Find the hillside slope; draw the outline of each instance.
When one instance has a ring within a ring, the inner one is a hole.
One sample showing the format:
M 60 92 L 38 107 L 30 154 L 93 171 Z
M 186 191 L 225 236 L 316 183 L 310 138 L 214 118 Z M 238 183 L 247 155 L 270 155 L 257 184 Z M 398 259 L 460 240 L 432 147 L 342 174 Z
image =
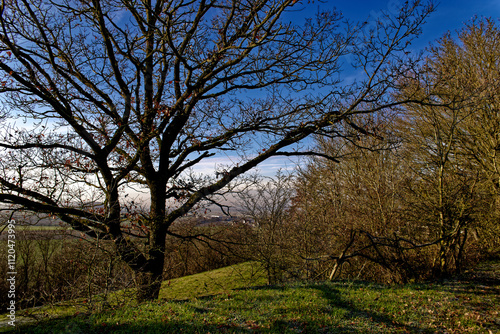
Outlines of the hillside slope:
M 41 320 L 36 324 L 17 330 L 24 333 L 500 333 L 500 262 L 486 264 L 467 273 L 457 279 L 438 283 L 413 284 L 397 286 L 385 286 L 362 282 L 342 282 L 298 283 L 276 286 L 264 286 L 233 290 L 216 285 L 215 281 L 231 281 L 225 274 L 232 273 L 233 280 L 238 284 L 236 277 L 243 274 L 245 270 L 236 275 L 237 270 L 227 268 L 203 275 L 213 282 L 212 287 L 198 275 L 171 281 L 162 292 L 163 297 L 168 296 L 168 291 L 178 293 L 181 298 L 159 301 L 89 313 L 76 312 L 61 318 Z M 202 286 L 205 291 L 195 290 L 194 285 Z M 190 299 L 182 299 L 190 294 Z

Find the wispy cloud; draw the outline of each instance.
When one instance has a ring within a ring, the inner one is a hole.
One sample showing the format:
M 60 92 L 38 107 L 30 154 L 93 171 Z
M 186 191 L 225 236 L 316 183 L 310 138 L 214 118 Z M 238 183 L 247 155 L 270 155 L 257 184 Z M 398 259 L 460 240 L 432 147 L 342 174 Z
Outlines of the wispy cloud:
M 253 171 L 257 170 L 261 174 L 264 176 L 274 176 L 278 170 L 287 171 L 292 172 L 297 166 L 303 162 L 298 158 L 278 157 L 271 157 L 256 167 Z M 226 166 L 230 168 L 241 162 L 240 157 L 222 156 L 217 157 L 207 158 L 192 168 L 193 172 L 206 175 L 214 175 L 217 170 Z

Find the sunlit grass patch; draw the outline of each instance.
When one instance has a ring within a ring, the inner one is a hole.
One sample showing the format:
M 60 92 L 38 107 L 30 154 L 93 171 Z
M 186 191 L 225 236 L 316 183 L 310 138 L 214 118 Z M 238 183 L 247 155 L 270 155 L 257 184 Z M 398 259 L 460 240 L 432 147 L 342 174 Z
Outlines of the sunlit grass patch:
M 210 271 L 163 282 L 160 294 L 160 298 L 165 299 L 183 299 L 216 294 L 238 289 L 266 284 L 265 274 L 259 264 L 254 262 L 243 263 Z
M 162 299 L 153 302 L 125 306 L 98 312 L 78 313 L 58 319 L 41 320 L 37 325 L 23 328 L 22 333 L 129 333 L 133 332 L 142 333 L 488 333 L 496 333 L 499 324 L 500 286 L 494 284 L 484 285 L 463 281 L 452 281 L 441 283 L 428 283 L 388 286 L 362 282 L 301 282 L 272 286 L 256 286 L 231 290 L 230 284 L 237 286 L 257 272 L 250 270 L 252 265 L 248 263 L 174 280 L 162 288 Z M 207 281 L 213 281 L 211 285 L 202 289 Z M 196 284 L 203 284 L 202 288 L 195 289 Z M 235 278 L 236 272 L 240 275 L 241 281 Z

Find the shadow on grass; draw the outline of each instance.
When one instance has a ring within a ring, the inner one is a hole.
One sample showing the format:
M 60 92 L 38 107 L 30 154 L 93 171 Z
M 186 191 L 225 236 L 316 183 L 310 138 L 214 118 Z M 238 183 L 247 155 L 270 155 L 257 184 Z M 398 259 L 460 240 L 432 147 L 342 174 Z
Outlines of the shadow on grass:
M 322 321 L 303 321 L 287 319 L 278 320 L 274 321 L 270 329 L 271 333 L 362 333 L 436 333 L 436 329 L 427 328 L 416 325 L 410 325 L 396 321 L 393 317 L 382 312 L 356 306 L 354 302 L 344 296 L 340 290 L 334 284 L 326 283 L 316 284 L 312 283 L 298 287 L 300 288 L 317 290 L 323 298 L 327 299 L 329 306 L 333 309 L 344 310 L 345 313 L 342 320 L 337 322 L 327 324 Z M 297 287 L 290 287 L 282 285 L 272 285 L 268 286 L 253 287 L 240 290 L 275 290 L 282 291 L 288 289 L 296 289 Z M 366 289 L 368 282 L 353 283 L 352 289 L 362 288 Z M 378 287 L 370 284 L 370 290 L 380 290 L 380 293 L 384 293 L 384 287 Z
M 336 310 L 342 310 L 340 318 L 334 321 L 322 319 L 315 320 L 307 319 L 307 306 L 295 309 L 286 306 L 280 311 L 270 314 L 274 319 L 269 321 L 265 327 L 251 316 L 239 316 L 236 311 L 234 316 L 239 319 L 227 324 L 214 323 L 209 317 L 206 321 L 204 316 L 213 310 L 210 305 L 206 309 L 204 304 L 193 304 L 188 300 L 169 301 L 170 304 L 185 304 L 193 314 L 201 315 L 189 320 L 182 320 L 159 316 L 154 316 L 150 319 L 141 322 L 124 319 L 115 324 L 109 323 L 99 323 L 91 316 L 80 316 L 40 321 L 35 325 L 18 328 L 17 333 L 150 333 L 435 333 L 436 329 L 425 328 L 425 324 L 405 323 L 394 319 L 392 315 L 379 307 L 373 309 L 346 296 L 338 285 L 329 283 L 317 284 L 312 283 L 298 286 L 264 286 L 238 290 L 272 290 L 283 291 L 291 289 L 303 289 L 313 290 L 328 303 L 329 308 L 320 311 L 326 313 Z M 370 285 L 354 283 L 350 289 L 368 289 L 372 292 L 383 294 L 386 288 Z M 263 308 L 269 303 L 280 296 L 276 295 L 262 295 L 257 297 Z M 218 296 L 205 296 L 197 300 L 216 300 Z M 438 285 L 431 288 L 439 290 L 448 289 L 452 287 Z M 295 317 L 296 312 L 304 317 Z M 484 293 L 482 290 L 476 293 Z
M 156 322 L 152 321 L 147 321 L 141 324 L 136 323 L 132 324 L 107 324 L 109 323 L 96 324 L 84 319 L 80 320 L 70 319 L 61 319 L 44 322 L 40 322 L 37 326 L 22 327 L 11 333 L 58 333 L 85 334 L 89 333 L 94 334 L 103 333 L 101 334 L 138 333 L 142 334 L 169 333 L 221 333 L 244 332 L 248 332 L 245 328 L 239 327 L 209 324 L 191 324 L 181 321 Z
M 408 325 L 394 320 L 394 318 L 379 311 L 371 310 L 357 306 L 350 300 L 343 297 L 341 292 L 332 285 L 328 284 L 322 284 L 320 285 L 312 285 L 309 287 L 319 290 L 322 294 L 324 298 L 328 300 L 331 307 L 344 310 L 347 312 L 344 316 L 345 320 L 358 320 L 363 319 L 366 325 L 372 325 L 371 329 L 363 327 L 358 329 L 356 325 L 350 326 L 346 332 L 353 333 L 366 333 L 368 329 L 372 333 L 396 332 L 407 333 L 435 333 L 435 331 L 427 328 L 420 327 L 416 325 Z M 378 288 L 375 286 L 371 286 L 370 289 L 380 289 L 382 294 L 384 289 L 385 288 Z M 345 333 L 341 330 L 335 330 L 334 333 Z
M 339 326 L 333 332 L 324 326 L 322 330 L 318 330 L 317 324 L 312 324 L 294 320 L 280 320 L 276 321 L 269 327 L 260 327 L 256 322 L 248 321 L 242 325 L 228 324 L 201 324 L 203 323 L 191 324 L 184 321 L 152 322 L 148 322 L 141 324 L 119 324 L 111 325 L 106 323 L 100 324 L 95 324 L 85 320 L 77 321 L 74 319 L 61 319 L 42 322 L 35 326 L 22 327 L 11 333 L 36 333 L 85 334 L 89 333 L 96 334 L 100 333 L 104 334 L 137 333 L 143 334 L 178 333 L 198 333 L 202 334 L 211 333 L 315 333 L 353 333 L 352 330 Z
M 196 333 L 353 333 L 353 329 L 338 323 L 335 327 L 329 326 L 322 321 L 310 321 L 297 319 L 290 314 L 285 313 L 283 319 L 276 319 L 264 325 L 254 320 L 252 316 L 248 317 L 237 316 L 239 320 L 226 324 L 217 324 L 210 321 L 204 321 L 204 315 L 210 311 L 202 306 L 193 305 L 186 299 L 185 301 L 169 301 L 170 304 L 186 305 L 192 312 L 202 316 L 202 318 L 194 317 L 192 321 L 171 319 L 167 317 L 161 318 L 156 317 L 142 322 L 136 321 L 126 324 L 132 319 L 126 319 L 113 325 L 108 322 L 98 323 L 92 316 L 84 315 L 54 319 L 40 321 L 36 324 L 18 328 L 16 333 L 35 333 L 39 334 L 46 333 L 90 333 L 94 334 L 101 333 Z M 277 290 L 282 291 L 290 289 L 296 289 L 297 287 L 269 286 L 253 290 Z M 279 297 L 273 296 L 258 296 L 259 301 L 264 305 Z M 204 296 L 202 300 L 209 300 L 213 297 Z M 309 288 L 307 285 L 302 287 Z

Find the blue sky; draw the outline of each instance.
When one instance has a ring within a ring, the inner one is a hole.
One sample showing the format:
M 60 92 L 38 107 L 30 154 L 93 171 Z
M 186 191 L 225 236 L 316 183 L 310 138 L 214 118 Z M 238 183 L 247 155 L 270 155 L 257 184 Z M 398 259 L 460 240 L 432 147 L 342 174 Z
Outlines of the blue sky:
M 423 33 L 414 47 L 424 48 L 431 42 L 442 36 L 445 32 L 450 31 L 453 33 L 458 29 L 463 28 L 464 23 L 472 19 L 475 15 L 496 18 L 500 18 L 500 0 L 443 0 L 434 2 L 437 6 L 436 11 L 428 18 L 427 22 L 423 27 Z M 321 2 L 315 1 L 307 11 L 313 13 L 318 7 L 327 8 L 335 7 L 341 11 L 345 17 L 355 21 L 360 20 L 364 20 L 369 17 L 376 17 L 381 10 L 390 10 L 396 5 L 401 6 L 405 0 L 362 0 L 358 1 L 354 0 L 331 0 Z
M 470 21 L 475 16 L 491 17 L 495 19 L 500 19 L 500 0 L 443 0 L 434 2 L 437 6 L 436 11 L 431 14 L 423 27 L 422 34 L 412 45 L 415 52 L 423 49 L 436 40 L 444 35 L 448 31 L 452 32 L 452 36 L 456 36 L 456 31 L 462 28 L 466 22 Z M 373 20 L 379 15 L 381 11 L 394 11 L 395 6 L 402 6 L 405 0 L 363 0 L 359 1 L 353 0 L 324 0 L 322 1 L 314 0 L 309 4 L 304 0 L 303 10 L 298 12 L 294 12 L 287 14 L 293 19 L 308 17 L 313 17 L 318 8 L 329 9 L 335 7 L 343 13 L 344 17 L 352 21 L 360 21 Z M 262 175 L 273 176 L 278 169 L 292 170 L 294 167 L 293 159 L 273 158 L 261 164 L 258 168 Z M 201 165 L 196 168 L 197 172 L 211 173 L 216 165 L 229 163 L 230 157 L 219 156 L 204 161 Z
M 500 0 L 437 0 L 432 2 L 437 6 L 436 11 L 431 14 L 423 28 L 423 32 L 419 39 L 414 45 L 415 48 L 421 49 L 427 46 L 448 31 L 454 33 L 462 27 L 476 15 L 498 19 L 500 18 Z M 381 11 L 390 11 L 404 4 L 404 0 L 314 0 L 309 2 L 303 1 L 302 10 L 297 13 L 292 13 L 291 16 L 304 17 L 312 17 L 318 8 L 325 9 L 330 9 L 334 7 L 342 12 L 344 17 L 352 21 L 370 20 L 377 17 Z

